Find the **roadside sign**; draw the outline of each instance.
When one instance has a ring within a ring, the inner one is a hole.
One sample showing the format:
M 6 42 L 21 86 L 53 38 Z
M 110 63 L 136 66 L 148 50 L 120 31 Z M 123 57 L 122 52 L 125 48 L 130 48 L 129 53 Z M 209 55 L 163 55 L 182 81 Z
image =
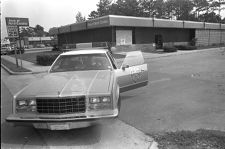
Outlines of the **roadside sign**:
M 18 27 L 16 26 L 7 26 L 8 37 L 13 38 L 19 37 L 18 31 Z
M 23 18 L 9 17 L 4 18 L 6 19 L 6 25 L 9 26 L 29 26 L 29 19 L 27 18 Z
M 7 17 L 5 18 L 6 22 L 6 23 L 8 35 L 9 38 L 17 38 L 18 36 L 19 40 L 19 43 L 18 41 L 20 53 L 20 57 L 22 57 L 21 53 L 22 43 L 21 44 L 21 39 L 19 31 L 19 27 L 22 26 L 29 26 L 29 22 L 28 18 L 21 18 L 11 17 Z M 17 67 L 19 66 L 18 64 L 17 53 L 17 49 L 15 49 L 15 53 L 14 51 L 15 55 L 16 63 Z M 22 66 L 22 58 L 21 59 L 21 68 Z
M 19 37 L 19 32 L 18 30 L 19 26 L 29 26 L 29 19 L 27 18 L 23 18 L 11 17 L 7 17 L 5 18 L 6 22 L 7 29 L 8 35 L 8 37 L 12 38 L 16 38 Z

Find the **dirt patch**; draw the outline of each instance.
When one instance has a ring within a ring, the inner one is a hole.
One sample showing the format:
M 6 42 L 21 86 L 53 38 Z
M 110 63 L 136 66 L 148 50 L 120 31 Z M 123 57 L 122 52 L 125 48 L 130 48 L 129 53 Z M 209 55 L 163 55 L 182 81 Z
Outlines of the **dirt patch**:
M 164 132 L 152 134 L 150 134 L 158 144 L 158 148 L 161 149 L 225 149 L 225 132 L 221 131 L 212 130 L 198 129 L 200 130 L 192 131 L 184 131 L 168 132 Z

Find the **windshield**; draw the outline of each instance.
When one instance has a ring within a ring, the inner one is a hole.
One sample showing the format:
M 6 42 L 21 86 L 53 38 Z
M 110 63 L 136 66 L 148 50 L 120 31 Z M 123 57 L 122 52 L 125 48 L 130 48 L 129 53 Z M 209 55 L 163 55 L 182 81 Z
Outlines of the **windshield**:
M 96 70 L 102 70 L 111 69 L 111 66 L 106 54 L 82 54 L 80 55 L 63 55 L 58 58 L 51 68 L 50 72 L 58 72 L 73 71 L 77 71 Z

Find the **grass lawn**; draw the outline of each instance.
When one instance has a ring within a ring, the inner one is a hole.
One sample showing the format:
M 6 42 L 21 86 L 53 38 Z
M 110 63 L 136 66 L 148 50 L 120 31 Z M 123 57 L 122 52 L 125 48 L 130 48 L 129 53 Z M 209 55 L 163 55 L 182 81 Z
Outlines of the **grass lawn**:
M 1 59 L 1 63 L 9 69 L 14 72 L 31 72 L 31 71 L 25 68 L 18 66 L 20 67 L 15 66 L 17 65 L 13 63 L 6 60 L 2 58 Z
M 192 131 L 183 131 L 169 132 L 154 134 L 150 134 L 158 144 L 158 148 L 161 149 L 225 149 L 225 132 L 221 131 L 212 130 L 198 129 L 200 130 Z

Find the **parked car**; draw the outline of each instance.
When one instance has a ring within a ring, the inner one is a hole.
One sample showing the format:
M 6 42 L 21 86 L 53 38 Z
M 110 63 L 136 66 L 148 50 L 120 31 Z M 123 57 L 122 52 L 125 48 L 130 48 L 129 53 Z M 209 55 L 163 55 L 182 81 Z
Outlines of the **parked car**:
M 25 52 L 24 48 L 18 48 L 14 47 L 16 48 L 10 50 L 8 53 L 9 54 L 15 54 L 15 51 L 17 54 L 21 54 L 19 53 L 23 54 Z
M 45 48 L 45 45 L 43 44 L 37 44 L 36 47 L 39 48 Z
M 1 47 L 1 55 L 5 55 L 9 53 L 10 49 L 9 47 Z
M 42 129 L 59 130 L 86 127 L 95 124 L 104 119 L 111 119 L 117 117 L 119 113 L 121 101 L 120 100 L 120 93 L 147 85 L 148 81 L 148 73 L 147 64 L 144 64 L 144 60 L 141 52 L 139 51 L 127 53 L 125 58 L 121 67 L 119 68 L 115 60 L 109 51 L 105 49 L 91 49 L 87 50 L 83 50 L 66 52 L 59 55 L 50 68 L 47 75 L 35 81 L 20 91 L 14 96 L 13 103 L 13 114 L 7 117 L 6 121 L 19 125 L 32 125 L 36 128 Z

